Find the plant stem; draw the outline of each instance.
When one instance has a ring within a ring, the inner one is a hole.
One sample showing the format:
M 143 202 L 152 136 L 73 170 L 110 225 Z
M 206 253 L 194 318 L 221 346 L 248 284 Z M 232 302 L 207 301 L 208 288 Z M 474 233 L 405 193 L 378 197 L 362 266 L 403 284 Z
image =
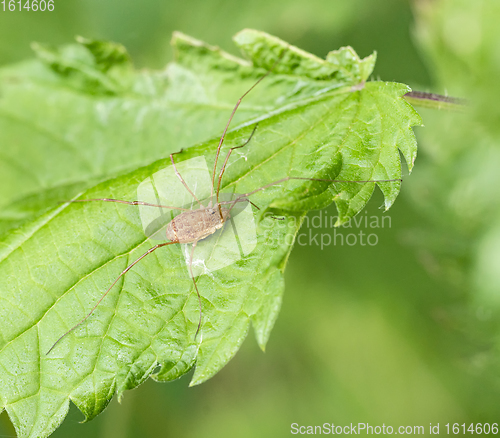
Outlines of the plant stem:
M 457 98 L 431 93 L 416 91 L 412 91 L 404 95 L 405 100 L 415 106 L 436 109 L 452 110 L 457 111 L 463 110 L 466 107 L 467 103 L 466 99 Z

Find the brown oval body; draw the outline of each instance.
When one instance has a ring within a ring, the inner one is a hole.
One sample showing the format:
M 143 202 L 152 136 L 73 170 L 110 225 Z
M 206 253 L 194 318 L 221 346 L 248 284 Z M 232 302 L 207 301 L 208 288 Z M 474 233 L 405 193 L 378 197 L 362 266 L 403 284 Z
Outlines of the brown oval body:
M 213 207 L 209 208 L 202 208 L 183 212 L 174 218 L 168 225 L 166 231 L 166 235 L 167 239 L 181 243 L 191 243 L 202 239 L 214 233 L 223 226 L 225 221 L 230 217 L 229 209 L 220 207 L 222 218 L 217 204 Z

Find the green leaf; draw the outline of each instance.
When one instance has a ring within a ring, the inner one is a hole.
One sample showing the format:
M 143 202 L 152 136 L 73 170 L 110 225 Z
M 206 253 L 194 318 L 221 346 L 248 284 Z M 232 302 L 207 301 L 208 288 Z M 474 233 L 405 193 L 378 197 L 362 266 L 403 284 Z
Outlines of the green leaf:
M 171 164 L 163 157 L 169 149 L 159 147 L 161 138 L 179 139 L 171 151 L 221 132 L 225 121 L 219 105 L 230 111 L 234 101 L 284 52 L 274 72 L 262 82 L 237 114 L 239 125 L 228 133 L 222 154 L 248 139 L 257 121 L 258 127 L 248 146 L 233 152 L 223 180 L 223 192 L 246 193 L 287 176 L 348 180 L 396 179 L 401 177 L 400 150 L 411 169 L 417 150 L 411 126 L 421 123 L 418 115 L 402 97 L 409 88 L 396 83 L 364 82 L 374 60 L 361 61 L 350 48 L 331 53 L 324 62 L 273 37 L 254 31 L 243 31 L 235 39 L 256 67 L 182 35 L 173 37 L 182 63 L 170 65 L 169 85 L 158 74 L 148 73 L 152 88 L 133 87 L 119 96 L 87 96 L 81 87 L 69 89 L 65 77 L 52 76 L 37 64 L 33 68 L 43 71 L 39 80 L 26 70 L 10 70 L 3 78 L 12 78 L 12 72 L 23 71 L 17 86 L 4 85 L 11 95 L 25 95 L 25 125 L 38 127 L 21 137 L 46 150 L 47 157 L 31 157 L 35 148 L 24 151 L 26 160 L 56 159 L 67 153 L 67 168 L 52 176 L 46 171 L 38 174 L 47 184 L 25 183 L 20 174 L 11 173 L 7 180 L 22 187 L 24 199 L 34 196 L 22 225 L 5 235 L 0 254 L 0 376 L 0 406 L 6 409 L 21 437 L 48 436 L 63 420 L 71 399 L 89 420 L 102 411 L 117 391 L 119 397 L 151 376 L 160 382 L 176 379 L 195 367 L 191 384 L 199 384 L 213 376 L 234 356 L 252 325 L 259 345 L 264 349 L 280 308 L 284 286 L 283 271 L 304 213 L 336 201 L 341 223 L 363 209 L 376 183 L 329 183 L 316 181 L 290 180 L 254 194 L 257 248 L 241 260 L 196 279 L 203 305 L 203 324 L 195 342 L 194 338 L 199 318 L 197 297 L 178 244 L 161 248 L 141 261 L 119 281 L 88 320 L 63 339 L 49 355 L 45 355 L 54 342 L 88 312 L 125 267 L 154 245 L 145 235 L 137 206 L 99 202 L 55 204 L 57 197 L 82 190 L 81 199 L 106 197 L 134 201 L 140 183 Z M 212 168 L 218 138 L 196 144 L 175 157 L 178 162 L 202 156 Z M 386 209 L 393 203 L 401 185 L 399 181 L 378 183 L 385 196 Z M 48 115 L 41 110 L 55 87 L 55 98 L 65 108 Z M 87 146 L 83 151 L 66 142 L 68 137 Z M 148 82 L 137 73 L 136 85 Z M 136 154 L 128 162 L 123 156 L 132 151 Z M 1 113 L 8 111 L 4 93 Z M 102 154 L 97 144 L 102 146 L 105 137 L 108 143 Z M 7 207 L 11 212 L 23 202 Z M 68 157 L 81 156 L 76 163 Z M 285 220 L 272 219 L 279 213 Z M 40 119 L 50 122 L 40 127 Z
M 128 88 L 126 77 L 133 74 L 128 54 L 123 46 L 105 41 L 88 40 L 78 36 L 77 41 L 81 44 L 65 46 L 59 49 L 33 43 L 32 47 L 39 58 L 56 73 L 68 85 L 88 94 L 105 94 L 115 95 Z
M 292 47 L 284 55 L 282 62 L 275 66 L 273 70 L 277 73 L 298 75 L 317 80 L 330 80 L 337 81 L 341 84 L 357 86 L 367 80 L 374 68 L 376 57 L 375 53 L 361 60 L 351 47 L 346 47 L 330 52 L 324 60 L 304 51 Z M 275 61 L 275 57 L 269 50 L 270 43 L 279 47 L 279 40 L 261 32 L 253 30 L 247 30 L 235 35 L 235 42 L 254 63 L 267 69 L 273 68 Z
M 177 60 L 161 72 L 134 71 L 122 47 L 113 43 L 92 42 L 79 38 L 80 44 L 57 49 L 48 49 L 39 45 L 35 47 L 41 61 L 31 61 L 0 69 L 0 144 L 5 145 L 0 153 L 0 234 L 42 214 L 57 200 L 69 198 L 101 181 L 155 161 L 181 149 L 220 135 L 236 101 L 267 69 L 268 59 L 255 58 L 255 66 L 187 36 L 176 33 L 172 40 Z M 282 75 L 268 78 L 244 100 L 235 117 L 235 125 L 339 87 L 346 86 L 344 82 L 332 80 L 313 80 L 305 76 Z M 277 40 L 271 39 L 268 47 L 283 47 Z M 290 53 L 297 53 L 296 59 L 306 55 L 292 47 Z M 254 31 L 242 31 L 237 38 Z

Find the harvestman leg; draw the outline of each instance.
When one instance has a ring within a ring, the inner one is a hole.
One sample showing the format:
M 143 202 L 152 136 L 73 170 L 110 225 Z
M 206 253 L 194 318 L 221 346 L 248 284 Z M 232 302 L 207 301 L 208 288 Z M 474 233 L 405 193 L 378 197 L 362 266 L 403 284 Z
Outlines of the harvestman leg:
M 265 78 L 271 73 L 284 56 L 287 50 L 286 48 L 274 63 L 270 69 L 253 84 L 251 88 L 246 91 L 239 99 L 233 109 L 219 142 L 215 158 L 212 179 L 212 190 L 211 197 L 212 199 L 214 194 L 213 192 L 217 167 L 218 158 L 227 132 L 230 124 L 241 102 L 245 96 L 249 93 Z
M 71 203 L 86 202 L 102 201 L 103 202 L 112 202 L 125 204 L 130 205 L 140 205 L 170 209 L 177 210 L 187 211 L 188 209 L 176 207 L 160 205 L 158 204 L 153 204 L 141 201 L 126 201 L 117 199 L 105 198 L 94 198 L 92 199 L 72 200 L 67 202 Z
M 241 202 L 245 200 L 245 198 L 270 187 L 290 180 L 297 180 L 316 181 L 336 183 L 358 183 L 381 182 L 393 182 L 397 181 L 402 182 L 402 178 L 379 180 L 358 180 L 354 181 L 340 180 L 336 180 L 316 178 L 298 177 L 291 177 L 289 176 L 276 181 L 272 182 L 250 192 L 241 195 L 237 197 L 234 201 L 230 201 L 222 202 L 222 204 L 234 204 L 229 208 L 229 213 L 237 202 Z
M 139 205 L 155 207 L 185 211 L 189 210 L 185 208 L 174 207 L 155 204 L 149 203 L 141 201 L 126 201 L 117 199 L 105 198 L 95 198 L 93 199 L 76 200 L 68 201 L 72 203 L 96 201 L 111 202 L 126 204 L 131 205 Z M 171 161 L 176 175 L 187 190 L 201 207 L 204 207 L 198 199 L 194 194 L 189 188 L 180 174 L 177 169 L 173 157 L 173 155 L 183 152 L 181 151 L 173 153 L 170 156 Z
M 222 217 L 221 203 L 219 201 L 219 197 L 221 182 L 224 172 L 230 156 L 233 150 L 241 148 L 247 145 L 251 140 L 257 128 L 258 124 L 256 124 L 249 137 L 242 145 L 230 148 L 227 154 L 219 175 L 217 188 L 216 195 L 217 204 L 219 211 L 220 216 Z M 260 210 L 256 205 L 249 201 L 255 207 Z
M 219 175 L 218 182 L 217 190 L 216 194 L 217 198 L 217 203 L 219 203 L 219 195 L 221 183 L 222 178 L 224 173 L 230 156 L 233 150 L 241 148 L 247 145 L 251 140 L 257 128 L 258 124 L 256 124 L 249 137 L 244 144 L 234 147 L 230 148 L 227 154 Z
M 180 243 L 177 241 L 173 241 L 155 245 L 151 248 L 124 269 L 120 275 L 116 279 L 113 283 L 106 291 L 104 294 L 97 302 L 87 315 L 83 318 L 75 325 L 58 339 L 47 352 L 46 355 L 48 355 L 54 348 L 63 338 L 74 330 L 87 320 L 92 314 L 114 286 L 129 270 L 145 257 L 153 252 L 158 248 L 177 243 Z M 201 301 L 200 304 L 201 307 Z
M 189 269 L 191 277 L 193 281 L 198 298 L 199 304 L 199 321 L 196 333 L 194 339 L 196 339 L 197 335 L 199 332 L 201 327 L 202 317 L 202 307 L 201 298 L 193 273 L 192 269 L 192 265 L 194 253 L 194 251 L 198 242 L 199 241 L 194 241 L 192 246 L 189 263 Z
M 170 154 L 170 158 L 176 175 L 187 190 L 193 197 L 202 209 L 204 207 L 192 191 L 191 191 L 179 172 L 178 171 L 175 164 L 173 157 L 173 155 L 181 153 L 183 151 L 181 148 L 181 151 Z

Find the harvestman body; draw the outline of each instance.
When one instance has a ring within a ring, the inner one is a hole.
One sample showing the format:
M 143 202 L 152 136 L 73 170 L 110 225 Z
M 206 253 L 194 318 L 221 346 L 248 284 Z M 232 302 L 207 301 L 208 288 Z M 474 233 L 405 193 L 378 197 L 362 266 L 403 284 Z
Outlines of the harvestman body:
M 144 258 L 159 248 L 173 244 L 192 244 L 191 254 L 188 266 L 198 298 L 199 306 L 199 319 L 195 340 L 200 330 L 202 321 L 202 312 L 201 297 L 192 271 L 193 255 L 198 242 L 212 235 L 224 226 L 225 222 L 231 218 L 231 211 L 237 202 L 248 202 L 258 209 L 248 198 L 250 196 L 269 187 L 291 180 L 301 180 L 331 182 L 348 182 L 357 183 L 401 181 L 398 179 L 382 180 L 348 181 L 299 177 L 286 177 L 244 194 L 238 195 L 234 200 L 221 202 L 219 196 L 222 178 L 232 151 L 245 146 L 249 143 L 256 130 L 256 125 L 247 141 L 243 144 L 229 149 L 218 177 L 217 189 L 215 191 L 215 182 L 217 171 L 217 163 L 224 140 L 230 124 L 243 98 L 267 76 L 271 73 L 276 65 L 282 58 L 288 49 L 284 50 L 271 69 L 255 82 L 253 86 L 241 96 L 234 107 L 220 139 L 216 153 L 211 182 L 211 199 L 205 207 L 190 189 L 176 168 L 173 155 L 183 151 L 171 154 L 170 159 L 177 177 L 199 206 L 200 207 L 192 210 L 178 207 L 160 205 L 141 201 L 128 201 L 106 198 L 77 200 L 69 202 L 91 202 L 96 201 L 122 203 L 123 204 L 162 208 L 182 211 L 168 223 L 166 230 L 166 238 L 171 241 L 155 245 L 124 269 L 86 316 L 70 329 L 56 340 L 46 354 L 49 354 L 62 339 L 82 324 L 89 318 L 116 283 L 133 267 Z M 215 198 L 216 202 L 211 201 Z

